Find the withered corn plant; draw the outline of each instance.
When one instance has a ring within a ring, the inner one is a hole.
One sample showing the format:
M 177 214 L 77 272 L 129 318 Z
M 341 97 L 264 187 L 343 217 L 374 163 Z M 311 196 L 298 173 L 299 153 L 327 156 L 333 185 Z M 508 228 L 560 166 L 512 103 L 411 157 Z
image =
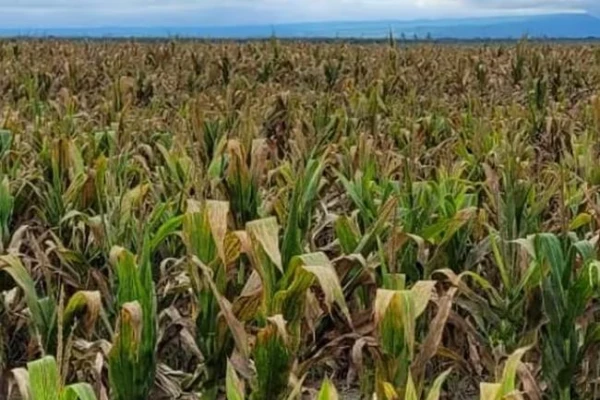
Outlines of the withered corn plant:
M 600 167 L 600 51 L 589 43 L 410 44 L 391 35 L 386 42 L 312 42 L 272 40 L 240 43 L 181 40 L 137 41 L 0 40 L 0 359 L 0 398 L 12 399 L 321 399 L 600 399 L 599 291 Z

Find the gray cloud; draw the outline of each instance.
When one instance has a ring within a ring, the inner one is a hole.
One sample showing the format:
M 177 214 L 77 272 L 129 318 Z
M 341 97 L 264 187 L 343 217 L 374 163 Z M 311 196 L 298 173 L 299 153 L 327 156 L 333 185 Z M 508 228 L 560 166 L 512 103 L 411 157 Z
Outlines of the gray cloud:
M 568 10 L 593 10 L 594 4 L 600 0 L 0 0 L 0 11 L 5 26 L 50 26 L 117 25 L 144 25 L 200 24 L 221 25 L 263 23 L 277 23 L 303 21 L 359 19 L 404 19 L 432 17 L 495 15 L 509 13 Z
M 598 0 L 463 0 L 464 3 L 470 6 L 485 8 L 502 9 L 546 9 L 569 10 L 590 10 L 598 7 L 597 6 Z

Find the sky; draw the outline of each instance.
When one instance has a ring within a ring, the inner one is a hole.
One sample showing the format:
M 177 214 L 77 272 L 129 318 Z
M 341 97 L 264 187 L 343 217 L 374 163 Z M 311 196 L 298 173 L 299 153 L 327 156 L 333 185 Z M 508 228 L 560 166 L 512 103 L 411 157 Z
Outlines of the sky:
M 199 26 L 272 24 L 301 22 L 324 21 L 395 19 L 401 20 L 427 18 L 468 17 L 561 12 L 600 12 L 600 0 L 0 0 L 0 12 L 3 28 L 22 28 L 112 26 Z

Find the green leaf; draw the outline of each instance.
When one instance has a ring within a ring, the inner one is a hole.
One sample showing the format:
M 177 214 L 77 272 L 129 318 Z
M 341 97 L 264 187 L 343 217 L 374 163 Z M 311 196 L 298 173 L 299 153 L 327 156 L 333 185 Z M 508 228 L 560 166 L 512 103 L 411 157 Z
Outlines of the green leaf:
M 584 212 L 577 215 L 571 222 L 569 226 L 569 230 L 573 231 L 578 229 L 583 226 L 589 224 L 592 220 L 592 216 L 589 214 Z
M 309 160 L 303 174 L 296 182 L 291 198 L 291 202 L 284 232 L 282 244 L 282 262 L 285 267 L 293 256 L 300 255 L 303 251 L 303 243 L 307 236 L 312 218 L 312 213 L 317 196 L 321 177 L 325 165 L 323 159 L 319 160 Z
M 0 245 L 4 250 L 4 247 L 8 242 L 10 238 L 10 224 L 12 217 L 14 205 L 14 198 L 11 193 L 8 178 L 9 177 L 5 176 L 0 183 Z
M 256 342 L 253 353 L 253 357 L 256 369 L 256 378 L 251 396 L 251 400 L 260 400 L 267 399 L 280 400 L 284 398 L 287 390 L 289 378 L 294 358 L 293 353 L 288 349 L 287 334 L 281 331 L 281 326 L 274 320 L 270 319 L 267 326 L 261 329 L 256 336 Z
M 396 291 L 382 289 L 378 289 L 376 295 L 374 311 L 375 313 L 375 323 L 378 330 L 380 344 L 383 351 L 395 357 L 400 355 L 401 352 L 406 352 L 411 359 L 414 350 L 415 338 L 415 328 L 416 314 L 414 298 L 414 293 L 408 290 Z
M 416 388 L 413 380 L 411 374 L 409 374 L 408 377 L 404 399 L 407 400 L 419 400 L 419 397 L 418 397 Z
M 4 157 L 5 154 L 10 151 L 11 147 L 12 147 L 13 137 L 12 131 L 5 129 L 0 129 L 0 158 Z
M 404 290 L 406 287 L 406 274 L 394 274 L 384 273 L 382 277 L 382 288 L 392 290 Z
M 249 353 L 248 344 L 248 340 L 244 329 L 244 325 L 237 319 L 232 310 L 232 307 L 230 303 L 219 291 L 214 281 L 211 276 L 211 271 L 196 258 L 193 260 L 203 272 L 203 277 L 206 283 L 209 287 L 218 305 L 222 315 L 230 330 L 238 350 L 244 357 L 248 357 Z
M 47 356 L 40 359 L 28 363 L 29 378 L 32 396 L 34 400 L 60 400 L 61 386 L 61 380 L 56 361 L 53 357 Z
M 183 233 L 184 241 L 186 245 L 188 253 L 197 257 L 205 264 L 210 265 L 218 255 L 215 240 L 212 235 L 210 223 L 206 210 L 201 203 L 192 200 L 188 200 L 187 205 L 187 210 L 184 216 L 183 223 Z
M 383 232 L 385 228 L 389 224 L 397 205 L 397 199 L 393 196 L 382 206 L 379 214 L 374 223 L 370 226 L 368 231 L 361 239 L 355 250 L 356 253 L 360 253 L 364 256 L 367 257 L 373 248 L 377 239 Z
M 61 400 L 96 400 L 96 396 L 92 387 L 92 386 L 87 383 L 76 383 L 66 386 L 63 390 L 62 396 Z
M 111 249 L 110 257 L 111 263 L 115 268 L 118 283 L 117 298 L 119 307 L 128 302 L 140 300 L 143 295 L 144 289 L 141 284 L 137 263 L 134 255 L 123 248 L 116 246 Z
M 441 393 L 441 389 L 447 378 L 450 374 L 452 372 L 452 368 L 449 368 L 438 376 L 435 380 L 427 396 L 426 400 L 439 400 Z
M 501 394 L 506 395 L 516 390 L 517 390 L 516 382 L 517 370 L 523 356 L 531 347 L 524 347 L 519 349 L 518 349 L 509 356 L 504 367 L 501 383 Z
M 317 400 L 338 400 L 339 396 L 336 388 L 329 378 L 325 378 L 321 386 L 321 388 L 317 396 Z
M 184 216 L 179 216 L 168 219 L 165 223 L 161 225 L 153 236 L 149 246 L 151 252 L 155 251 L 158 247 L 167 237 L 176 233 L 181 226 Z
M 143 311 L 138 301 L 126 303 L 122 306 L 112 347 L 108 355 L 109 377 L 113 395 L 115 400 L 146 400 L 154 382 L 154 367 L 152 357 L 148 357 L 143 340 Z
M 133 254 L 119 247 L 111 249 L 110 259 L 116 271 L 118 280 L 117 305 L 121 308 L 113 346 L 109 355 L 109 373 L 111 384 L 116 400 L 145 400 L 154 382 L 156 367 L 157 318 L 156 313 L 156 297 L 150 262 L 147 254 L 148 248 L 143 249 L 144 253 L 141 258 L 141 265 L 138 266 L 136 258 Z
M 339 216 L 335 221 L 334 227 L 336 235 L 338 239 L 343 250 L 344 254 L 353 254 L 358 245 L 360 238 L 360 233 L 357 227 L 352 223 L 350 219 L 344 216 Z

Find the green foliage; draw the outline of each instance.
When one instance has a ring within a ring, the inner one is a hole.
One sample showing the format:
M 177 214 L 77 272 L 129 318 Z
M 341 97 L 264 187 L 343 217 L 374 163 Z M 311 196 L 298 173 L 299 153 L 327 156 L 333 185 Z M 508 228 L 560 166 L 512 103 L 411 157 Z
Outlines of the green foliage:
M 17 384 L 21 392 L 21 397 L 25 400 L 97 400 L 92 386 L 87 383 L 76 383 L 64 386 L 61 379 L 56 361 L 53 357 L 47 356 L 37 360 L 27 363 L 27 370 L 22 369 L 13 371 L 14 375 L 18 380 Z
M 113 396 L 119 400 L 132 399 L 146 399 L 153 385 L 156 369 L 157 320 L 156 313 L 156 297 L 150 262 L 147 254 L 143 254 L 138 261 L 132 253 L 122 248 L 116 247 L 111 250 L 111 260 L 116 272 L 118 282 L 117 301 L 117 306 L 120 311 L 113 344 L 109 356 L 109 374 Z

